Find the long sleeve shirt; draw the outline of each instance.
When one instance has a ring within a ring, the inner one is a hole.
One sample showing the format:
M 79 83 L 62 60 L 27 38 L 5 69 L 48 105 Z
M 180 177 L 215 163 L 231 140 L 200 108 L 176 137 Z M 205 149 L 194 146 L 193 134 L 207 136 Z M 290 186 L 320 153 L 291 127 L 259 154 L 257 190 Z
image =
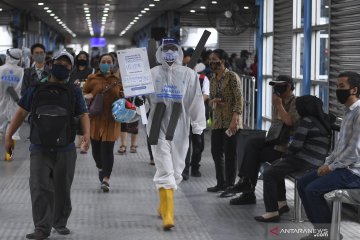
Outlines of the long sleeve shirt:
M 336 146 L 331 155 L 326 158 L 325 164 L 329 166 L 330 170 L 334 170 L 338 168 L 347 168 L 355 174 L 360 176 L 360 112 L 360 99 L 354 103 L 346 110 L 343 120 L 341 124 L 340 131 L 337 142 Z

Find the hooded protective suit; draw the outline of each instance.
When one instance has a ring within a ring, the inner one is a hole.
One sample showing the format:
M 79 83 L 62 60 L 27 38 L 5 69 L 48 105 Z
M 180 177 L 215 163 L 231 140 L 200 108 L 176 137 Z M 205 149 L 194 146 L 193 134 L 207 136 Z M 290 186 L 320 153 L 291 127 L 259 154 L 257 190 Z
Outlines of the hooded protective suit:
M 9 93 L 7 89 L 12 86 L 20 97 L 20 89 L 22 84 L 22 80 L 24 72 L 24 69 L 18 66 L 18 64 L 21 60 L 22 50 L 18 49 L 9 49 L 6 56 L 6 63 L 0 67 L 0 133 L 5 134 L 6 128 L 17 108 L 17 103 L 13 99 Z M 18 137 L 18 132 L 16 132 L 13 137 L 16 141 Z
M 198 78 L 196 72 L 188 67 L 182 66 L 183 53 L 180 46 L 176 45 L 178 49 L 178 54 L 171 66 L 163 59 L 162 50 L 162 45 L 157 49 L 156 60 L 162 64 L 151 69 L 152 79 L 154 83 L 155 93 L 149 95 L 150 105 L 150 112 L 147 127 L 148 136 L 152 125 L 156 103 L 163 102 L 166 106 L 166 110 L 161 122 L 158 144 L 151 146 L 154 159 L 157 170 L 154 177 L 154 181 L 157 188 L 172 189 L 177 189 L 177 185 L 182 181 L 182 172 L 185 166 L 185 159 L 187 152 L 189 143 L 188 138 L 191 124 L 193 134 L 201 134 L 206 127 L 205 111 L 202 94 Z M 172 111 L 174 102 L 180 102 L 182 106 L 181 112 L 178 121 L 173 140 L 171 141 L 166 140 L 166 133 Z

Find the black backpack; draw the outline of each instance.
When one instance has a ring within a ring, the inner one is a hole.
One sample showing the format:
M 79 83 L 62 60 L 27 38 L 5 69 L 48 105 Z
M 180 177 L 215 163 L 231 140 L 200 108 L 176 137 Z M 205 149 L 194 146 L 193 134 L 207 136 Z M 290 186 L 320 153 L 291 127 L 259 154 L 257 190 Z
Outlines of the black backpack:
M 62 83 L 53 83 L 47 82 L 45 83 L 40 83 L 36 85 L 31 107 L 31 111 L 30 140 L 32 144 L 38 144 L 49 147 L 64 147 L 66 146 L 75 140 L 76 132 L 75 109 L 74 85 L 69 83 L 66 84 Z

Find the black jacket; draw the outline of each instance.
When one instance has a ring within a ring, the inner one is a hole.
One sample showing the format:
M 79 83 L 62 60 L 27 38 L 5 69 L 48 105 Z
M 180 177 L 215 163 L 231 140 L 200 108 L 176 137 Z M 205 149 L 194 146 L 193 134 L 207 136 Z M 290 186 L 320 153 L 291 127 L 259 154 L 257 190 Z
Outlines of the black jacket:
M 21 96 L 23 96 L 27 89 L 31 86 L 39 82 L 46 77 L 49 77 L 50 75 L 50 71 L 46 64 L 44 67 L 44 71 L 42 73 L 40 79 L 38 76 L 36 71 L 35 66 L 33 66 L 24 70 L 24 74 L 21 89 Z

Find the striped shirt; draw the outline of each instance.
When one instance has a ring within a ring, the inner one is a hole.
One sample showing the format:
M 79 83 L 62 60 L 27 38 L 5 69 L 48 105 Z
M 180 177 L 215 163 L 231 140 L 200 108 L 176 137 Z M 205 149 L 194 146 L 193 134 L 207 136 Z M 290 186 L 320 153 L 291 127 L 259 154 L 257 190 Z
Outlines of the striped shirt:
M 338 168 L 347 168 L 355 174 L 360 176 L 360 100 L 358 100 L 349 107 L 345 112 L 341 125 L 340 130 L 335 148 L 331 154 L 326 159 L 325 165 L 329 165 L 330 170 L 334 170 Z
M 289 157 L 297 159 L 300 161 L 305 161 L 311 164 L 316 166 L 320 166 L 323 164 L 328 152 L 330 145 L 330 133 L 325 132 L 325 128 L 321 129 L 314 123 L 312 119 L 308 117 L 305 117 L 301 119 L 299 124 L 295 131 L 294 138 L 291 142 L 289 146 L 288 151 L 285 157 L 289 156 Z

